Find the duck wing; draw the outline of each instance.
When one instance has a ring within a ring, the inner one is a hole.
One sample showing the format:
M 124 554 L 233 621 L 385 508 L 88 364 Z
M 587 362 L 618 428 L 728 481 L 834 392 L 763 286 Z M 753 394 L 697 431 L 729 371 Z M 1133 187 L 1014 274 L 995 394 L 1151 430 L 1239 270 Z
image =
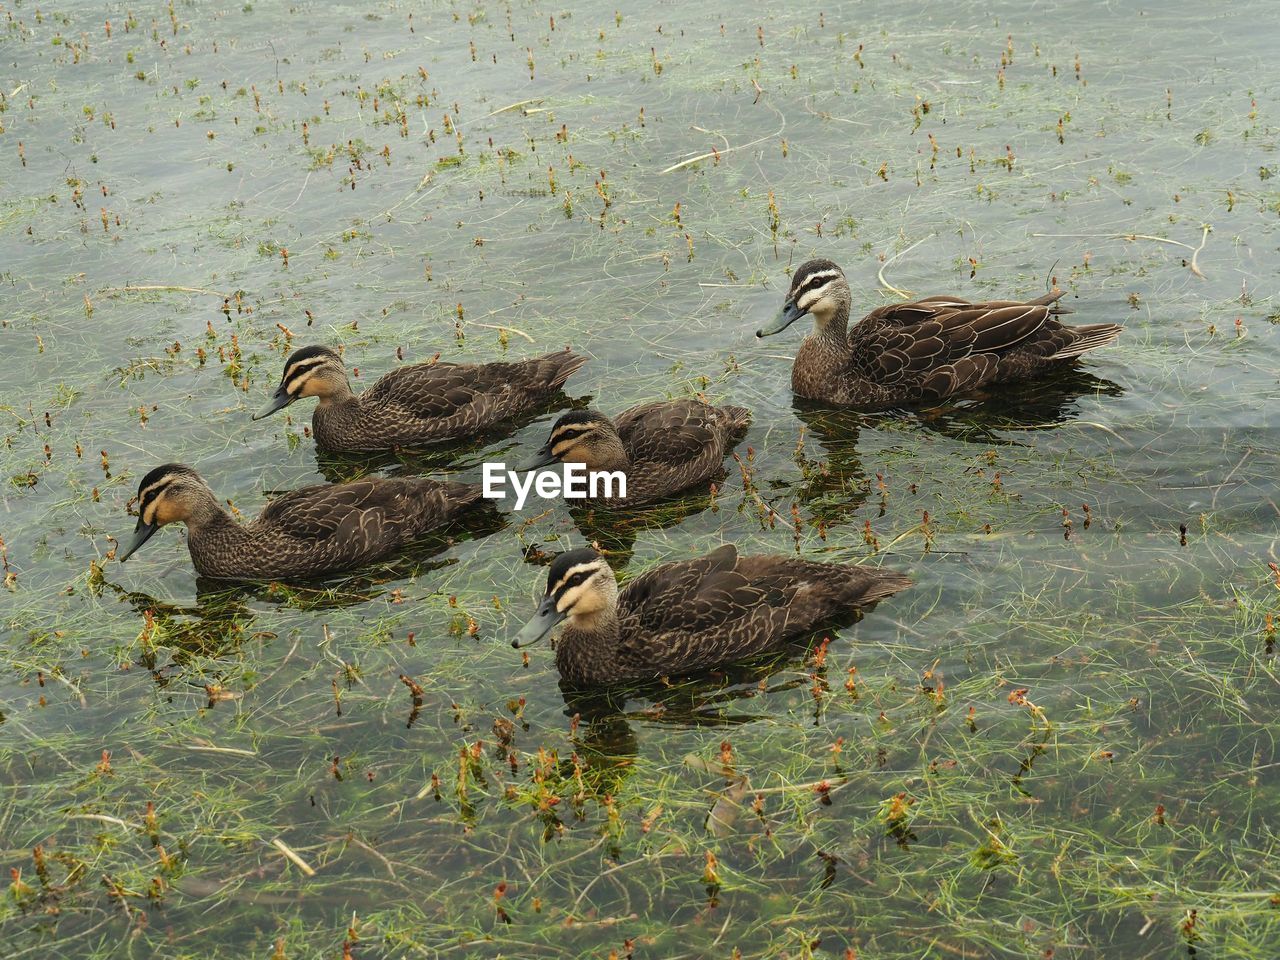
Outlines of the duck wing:
M 673 675 L 714 667 L 761 653 L 807 635 L 826 624 L 851 615 L 853 610 L 904 589 L 912 581 L 899 574 L 780 556 L 739 557 L 732 545 L 726 545 L 702 560 L 662 566 L 631 583 L 619 597 L 619 613 L 634 618 L 619 651 L 620 661 L 645 665 L 656 674 Z
M 915 386 L 925 397 L 939 397 L 974 388 L 994 375 L 1001 356 L 1037 340 L 1050 324 L 1054 330 L 1063 328 L 1053 317 L 1055 301 L 1063 294 L 1059 291 L 1030 302 L 996 301 L 973 303 L 949 296 L 937 296 L 914 302 L 888 305 L 871 312 L 850 334 L 853 362 L 862 376 L 885 385 Z
M 475 365 L 438 362 L 412 365 L 395 369 L 378 380 L 362 397 L 364 401 L 400 408 L 410 415 L 425 419 L 449 419 L 470 407 L 479 412 L 510 388 L 509 381 L 502 376 L 502 371 L 488 368 L 511 366 L 507 364 Z
M 263 549 L 276 555 L 291 570 L 303 574 L 350 568 L 385 557 L 430 529 L 441 525 L 480 500 L 481 486 L 419 478 L 368 478 L 346 483 L 304 487 L 276 497 L 248 527 Z
M 361 398 L 364 402 L 380 406 L 395 419 L 406 424 L 421 421 L 443 436 L 480 429 L 523 412 L 531 406 L 555 395 L 567 379 L 587 361 L 586 357 L 564 350 L 521 361 L 478 364 L 458 364 L 439 362 L 412 365 L 395 369 L 378 380 Z
M 707 621 L 710 610 L 706 604 L 710 593 L 699 604 L 698 593 L 707 584 L 714 590 L 730 589 L 738 559 L 736 548 L 733 544 L 725 544 L 709 554 L 693 560 L 663 564 L 630 581 L 621 591 L 618 601 L 619 617 L 633 618 L 647 631 L 658 632 L 689 627 Z
M 700 559 L 663 565 L 630 582 L 619 596 L 619 614 L 631 617 L 648 634 L 694 633 L 731 626 L 736 622 L 763 609 L 782 609 L 790 602 L 795 585 L 790 578 L 754 569 L 760 558 L 741 558 L 732 544 L 727 544 Z
M 306 486 L 272 499 L 252 524 L 258 528 L 282 532 L 294 539 L 323 543 L 342 533 L 348 535 L 357 530 L 363 531 L 360 539 L 382 538 L 390 526 L 399 526 L 398 518 L 408 517 L 407 500 L 404 496 L 404 481 L 384 480 L 371 477 L 365 480 L 354 480 L 350 483 Z
M 701 400 L 686 398 L 677 400 L 646 403 L 626 410 L 615 419 L 615 427 L 633 463 L 656 462 L 672 464 L 683 464 L 701 457 L 710 448 L 718 452 L 722 433 L 718 411 Z M 718 462 L 722 454 L 717 452 L 715 458 Z

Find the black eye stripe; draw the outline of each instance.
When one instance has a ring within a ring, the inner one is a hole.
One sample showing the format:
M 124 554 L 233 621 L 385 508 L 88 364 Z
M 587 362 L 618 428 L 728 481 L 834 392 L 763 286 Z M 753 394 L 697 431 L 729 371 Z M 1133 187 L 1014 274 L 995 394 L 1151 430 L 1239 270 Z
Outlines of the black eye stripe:
M 797 287 L 797 293 L 815 290 L 825 285 L 830 281 L 835 278 L 836 275 L 832 273 L 820 273 L 813 274 L 803 280 Z
M 322 365 L 323 361 L 319 361 L 303 366 L 299 365 L 285 371 L 284 384 L 287 391 L 292 392 L 299 387 L 306 376 Z
M 595 574 L 594 570 L 577 571 L 556 587 L 555 594 L 557 597 L 561 597 L 569 590 L 585 583 Z
M 139 516 L 144 515 L 148 508 L 158 501 L 165 492 L 179 480 L 173 476 L 163 479 L 158 486 L 153 486 L 141 494 L 138 503 L 138 510 Z
M 140 498 L 140 509 L 144 508 L 152 503 L 166 490 L 175 482 L 173 478 L 167 478 L 161 482 L 159 486 L 154 486 L 143 492 Z
M 565 571 L 557 582 L 548 585 L 548 594 L 553 595 L 558 599 L 564 595 L 566 591 L 583 584 L 599 573 L 601 568 L 597 562 L 589 565 L 580 565 L 575 568 L 571 568 Z
M 325 362 L 323 358 L 313 358 L 315 359 L 305 360 L 292 365 L 285 370 L 285 379 L 288 380 L 315 369 L 320 366 Z

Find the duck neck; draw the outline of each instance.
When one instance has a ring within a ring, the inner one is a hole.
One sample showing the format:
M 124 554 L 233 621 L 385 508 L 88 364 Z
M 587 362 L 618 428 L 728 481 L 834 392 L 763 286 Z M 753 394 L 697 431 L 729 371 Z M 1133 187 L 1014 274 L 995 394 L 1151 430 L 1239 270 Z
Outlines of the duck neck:
M 185 520 L 188 531 L 188 546 L 199 573 L 206 573 L 213 569 L 218 557 L 237 556 L 236 552 L 250 540 L 250 533 L 211 494 L 199 502 Z
M 349 381 L 345 379 L 327 384 L 326 392 L 318 395 L 318 408 L 322 409 L 335 407 L 357 402 L 357 395 L 351 389 Z
M 226 508 L 210 492 L 205 496 L 200 497 L 193 505 L 185 520 L 188 529 L 193 536 L 203 531 L 226 526 L 239 527 L 238 523 Z
M 849 303 L 841 301 L 831 312 L 822 316 L 814 315 L 814 337 L 828 345 L 843 350 L 848 350 L 848 324 L 850 312 Z
M 352 437 L 360 437 L 367 428 L 367 412 L 361 405 L 359 397 L 347 389 L 342 394 L 335 393 L 322 396 L 312 414 L 312 433 L 319 446 L 337 450 L 348 449 Z
M 187 518 L 188 535 L 187 544 L 197 575 L 233 579 L 244 576 L 246 563 L 251 563 L 255 554 L 262 555 L 262 545 L 255 542 L 255 535 L 252 530 L 239 522 L 211 496 L 208 502 L 200 511 Z
M 561 633 L 556 646 L 556 663 L 561 676 L 570 682 L 587 684 L 605 682 L 616 665 L 616 655 L 620 634 L 620 627 L 615 609 L 606 609 L 587 617 L 575 617 Z
M 591 453 L 590 462 L 586 463 L 588 469 L 594 471 L 621 471 L 625 473 L 629 471 L 632 465 L 631 459 L 620 438 L 616 432 L 609 431 L 595 450 Z

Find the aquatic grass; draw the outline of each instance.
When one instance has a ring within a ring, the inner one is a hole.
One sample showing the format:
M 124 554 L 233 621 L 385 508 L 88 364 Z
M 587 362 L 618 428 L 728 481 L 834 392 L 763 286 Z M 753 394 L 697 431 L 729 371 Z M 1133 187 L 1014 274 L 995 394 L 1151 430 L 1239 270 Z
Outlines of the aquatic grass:
M 14 880 L 0 913 L 11 955 L 520 956 L 986 957 L 1100 952 L 1268 957 L 1276 941 L 1274 661 L 1265 623 L 1280 612 L 1267 561 L 1277 562 L 1271 305 L 1273 208 L 1251 179 L 1271 161 L 1270 86 L 1260 9 L 1155 13 L 1159 30 L 1068 3 L 1047 17 L 956 8 L 911 23 L 887 7 L 683 12 L 664 19 L 612 8 L 523 9 L 331 11 L 309 18 L 257 3 L 213 20 L 183 8 L 98 21 L 16 7 L 0 38 L 24 76 L 0 92 L 0 144 L 19 199 L 2 211 L 5 285 L 21 303 L 4 319 L 0 467 L 8 573 L 0 639 L 0 838 Z M 537 599 L 545 556 L 602 532 L 561 506 L 543 516 L 325 584 L 213 590 L 194 581 L 177 531 L 122 568 L 106 560 L 142 470 L 168 459 L 193 460 L 246 513 L 273 492 L 357 469 L 466 472 L 544 437 L 555 414 L 470 450 L 351 466 L 315 457 L 301 415 L 262 426 L 246 420 L 292 345 L 343 343 L 363 385 L 401 361 L 496 359 L 571 343 L 594 356 L 569 393 L 612 413 L 640 400 L 698 392 L 751 406 L 756 420 L 714 501 L 607 528 L 623 578 L 717 544 L 906 568 L 918 584 L 815 649 L 598 705 L 561 696 L 546 647 L 515 655 L 505 641 Z M 751 318 L 776 308 L 789 268 L 817 252 L 844 262 L 869 308 L 906 289 L 1001 297 L 1040 290 L 1055 275 L 1082 319 L 1124 320 L 1123 340 L 1086 366 L 1097 378 L 888 418 L 828 417 L 795 407 L 786 384 L 794 342 L 760 350 Z M 1232 38 L 1236 56 L 1214 60 L 1201 43 L 1205 26 Z

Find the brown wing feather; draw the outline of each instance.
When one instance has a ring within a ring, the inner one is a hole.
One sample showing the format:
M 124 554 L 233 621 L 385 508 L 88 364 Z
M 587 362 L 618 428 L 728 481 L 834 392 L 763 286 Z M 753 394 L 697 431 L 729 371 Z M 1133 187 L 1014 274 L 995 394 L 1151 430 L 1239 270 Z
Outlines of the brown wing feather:
M 987 356 L 993 360 L 1036 339 L 1048 322 L 1061 329 L 1051 316 L 1056 295 L 1029 302 L 995 301 L 973 304 L 951 296 L 937 296 L 909 303 L 888 305 L 871 312 L 849 335 L 855 362 L 862 375 L 883 385 L 916 385 L 927 399 L 974 388 L 996 373 L 997 364 L 977 358 Z
M 473 432 L 522 413 L 553 397 L 569 377 L 585 363 L 587 358 L 565 350 L 521 361 L 478 364 L 426 363 L 397 368 L 381 378 L 361 396 L 361 403 L 371 408 L 379 408 L 383 417 L 400 426 L 402 432 L 411 435 L 418 433 L 444 438 L 450 435 Z
M 859 607 L 909 586 L 910 580 L 897 574 L 833 564 L 825 564 L 778 556 L 739 557 L 733 545 L 727 545 L 702 559 L 659 567 L 628 585 L 619 597 L 619 612 L 626 626 L 618 657 L 636 674 L 680 674 L 713 667 L 758 654 L 805 635 Z
M 460 510 L 476 501 L 482 492 L 478 486 L 416 478 L 394 479 L 366 478 L 342 484 L 309 486 L 289 492 L 271 501 L 251 526 L 277 531 L 295 539 L 314 542 L 350 540 L 353 549 L 375 538 L 399 541 L 443 523 Z
M 274 528 L 296 538 L 317 541 L 329 539 L 352 514 L 382 506 L 388 501 L 387 492 L 379 480 L 370 478 L 341 484 L 308 486 L 291 491 L 273 499 L 261 512 L 254 525 Z
M 706 556 L 692 560 L 664 564 L 639 576 L 628 583 L 620 593 L 618 601 L 619 617 L 634 616 L 648 630 L 665 630 L 677 625 L 682 615 L 682 600 L 706 577 L 715 572 L 732 571 L 737 564 L 737 552 L 734 544 L 725 544 Z
M 634 464 L 657 460 L 676 463 L 696 457 L 709 446 L 717 444 L 722 434 L 716 409 L 699 400 L 691 398 L 643 404 L 625 411 L 616 418 L 615 427 Z
M 392 371 L 377 381 L 361 398 L 368 402 L 399 406 L 422 418 L 444 418 L 452 416 L 475 404 L 491 392 L 505 392 L 509 387 L 497 375 L 499 371 L 486 369 L 486 366 L 437 363 L 406 366 Z

